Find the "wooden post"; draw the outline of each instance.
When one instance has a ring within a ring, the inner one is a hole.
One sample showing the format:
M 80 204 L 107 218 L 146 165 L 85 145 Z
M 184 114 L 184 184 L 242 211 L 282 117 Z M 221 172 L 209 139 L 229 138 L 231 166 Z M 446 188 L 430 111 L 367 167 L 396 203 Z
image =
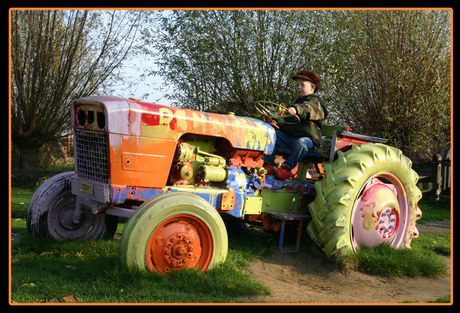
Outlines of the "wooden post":
M 436 195 L 436 200 L 439 200 L 441 192 L 442 186 L 442 163 L 441 165 L 442 158 L 440 154 L 436 154 L 433 158 L 433 162 L 432 177 L 433 188 L 432 192 Z

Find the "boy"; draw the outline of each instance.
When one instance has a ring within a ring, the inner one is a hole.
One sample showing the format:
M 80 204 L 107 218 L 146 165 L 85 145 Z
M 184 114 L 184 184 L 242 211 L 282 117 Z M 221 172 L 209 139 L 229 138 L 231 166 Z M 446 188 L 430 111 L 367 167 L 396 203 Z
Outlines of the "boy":
M 297 84 L 297 91 L 300 97 L 287 109 L 287 113 L 294 116 L 283 119 L 278 119 L 279 130 L 276 130 L 277 139 L 276 146 L 289 149 L 291 150 L 291 154 L 281 167 L 276 170 L 273 169 L 275 154 L 263 157 L 269 174 L 274 174 L 280 179 L 288 179 L 293 176 L 292 171 L 297 165 L 308 153 L 309 149 L 320 146 L 322 139 L 322 129 L 324 121 L 328 113 L 321 98 L 315 93 L 321 89 L 320 82 L 320 78 L 315 72 L 307 70 L 303 70 L 293 77 Z M 285 124 L 285 122 L 295 122 L 300 121 L 295 124 Z

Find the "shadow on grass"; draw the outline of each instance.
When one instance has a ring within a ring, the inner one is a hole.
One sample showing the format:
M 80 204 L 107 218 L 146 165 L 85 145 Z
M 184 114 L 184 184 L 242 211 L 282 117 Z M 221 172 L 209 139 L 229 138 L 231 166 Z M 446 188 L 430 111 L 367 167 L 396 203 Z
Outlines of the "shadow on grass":
M 248 241 L 238 237 L 231 239 L 228 257 L 224 263 L 206 272 L 188 269 L 166 275 L 136 271 L 130 271 L 122 266 L 118 257 L 119 242 L 115 240 L 97 240 L 81 242 L 70 241 L 61 243 L 51 239 L 37 239 L 22 231 L 20 241 L 12 248 L 11 285 L 12 301 L 19 303 L 42 302 L 52 301 L 57 302 L 70 295 L 77 297 L 80 302 L 97 302 L 158 303 L 162 302 L 173 303 L 236 302 L 238 297 L 264 295 L 270 294 L 269 289 L 254 279 L 245 270 L 250 260 L 270 248 L 267 242 Z M 16 231 L 24 229 L 16 227 Z

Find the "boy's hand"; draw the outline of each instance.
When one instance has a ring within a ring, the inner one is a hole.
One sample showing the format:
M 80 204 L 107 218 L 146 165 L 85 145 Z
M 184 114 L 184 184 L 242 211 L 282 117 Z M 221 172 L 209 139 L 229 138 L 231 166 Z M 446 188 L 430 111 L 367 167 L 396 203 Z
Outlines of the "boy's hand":
M 296 115 L 297 113 L 297 111 L 295 107 L 289 107 L 287 111 L 290 115 Z

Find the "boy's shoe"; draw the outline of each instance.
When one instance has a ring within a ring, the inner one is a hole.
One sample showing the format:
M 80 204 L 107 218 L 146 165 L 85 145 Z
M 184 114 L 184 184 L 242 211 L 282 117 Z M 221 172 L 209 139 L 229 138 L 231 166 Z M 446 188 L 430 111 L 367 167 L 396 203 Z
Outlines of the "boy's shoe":
M 272 177 L 275 173 L 276 172 L 273 166 L 269 164 L 264 164 L 264 166 L 263 166 L 267 172 L 266 175 L 272 175 Z
M 291 170 L 291 169 L 284 165 L 277 169 L 276 174 L 277 177 L 282 180 L 290 179 L 292 175 Z

